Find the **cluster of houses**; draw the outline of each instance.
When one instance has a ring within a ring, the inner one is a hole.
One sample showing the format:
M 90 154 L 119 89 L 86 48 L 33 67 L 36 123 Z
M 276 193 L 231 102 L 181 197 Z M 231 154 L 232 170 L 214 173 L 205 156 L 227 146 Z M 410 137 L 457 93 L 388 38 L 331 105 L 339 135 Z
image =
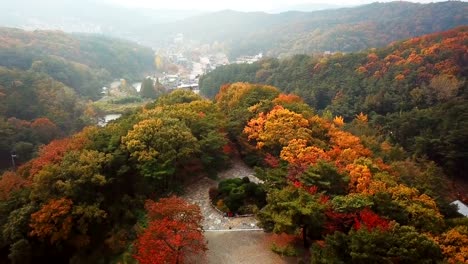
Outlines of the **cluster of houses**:
M 236 59 L 234 62 L 236 64 L 252 64 L 258 61 L 263 58 L 263 53 L 259 53 L 259 54 L 252 56 L 241 56 L 237 58 Z

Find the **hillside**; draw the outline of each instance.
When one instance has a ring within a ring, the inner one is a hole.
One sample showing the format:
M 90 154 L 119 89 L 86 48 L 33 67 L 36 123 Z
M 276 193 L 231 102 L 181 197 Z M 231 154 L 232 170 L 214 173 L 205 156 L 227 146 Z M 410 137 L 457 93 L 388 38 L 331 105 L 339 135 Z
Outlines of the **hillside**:
M 209 96 L 216 94 L 222 84 L 242 81 L 275 85 L 285 92 L 298 94 L 310 105 L 320 111 L 329 111 L 335 115 L 342 115 L 347 121 L 360 112 L 368 113 L 375 125 L 384 129 L 383 133 L 412 153 L 423 155 L 437 161 L 453 174 L 463 176 L 468 162 L 465 152 L 462 148 L 466 142 L 466 133 L 463 128 L 468 123 L 468 118 L 465 114 L 467 109 L 466 78 L 468 71 L 467 51 L 468 27 L 464 26 L 444 32 L 427 35 L 395 43 L 383 49 L 373 49 L 365 52 L 319 57 L 300 55 L 285 60 L 267 59 L 251 65 L 231 65 L 219 68 L 201 78 L 200 85 L 202 93 Z
M 129 42 L 96 35 L 68 34 L 57 31 L 26 31 L 9 28 L 0 28 L 0 170 L 12 167 L 11 152 L 16 153 L 15 161 L 20 164 L 35 156 L 40 145 L 49 143 L 53 139 L 63 137 L 80 130 L 87 124 L 91 123 L 96 114 L 93 108 L 88 106 L 88 101 L 100 98 L 102 86 L 106 86 L 114 79 L 139 80 L 148 73 L 152 72 L 154 56 L 152 50 Z
M 0 66 L 46 73 L 55 79 L 73 88 L 79 95 L 96 99 L 100 94 L 100 88 L 115 78 L 124 78 L 130 81 L 139 80 L 153 69 L 154 54 L 151 49 L 130 42 L 98 35 L 68 34 L 58 31 L 27 31 L 10 28 L 0 28 Z
M 277 14 L 270 14 L 258 12 L 245 13 L 228 10 L 196 16 L 172 23 L 155 25 L 142 30 L 140 35 L 145 33 L 148 38 L 158 46 L 172 42 L 173 37 L 178 33 L 183 33 L 186 41 L 192 40 L 210 44 L 216 41 L 224 44 L 232 59 L 240 55 L 252 55 L 261 52 L 269 56 L 281 56 L 307 53 L 320 53 L 327 51 L 353 52 L 373 47 L 382 47 L 394 41 L 439 31 L 447 30 L 456 26 L 468 24 L 468 3 L 455 1 L 421 4 L 400 1 L 387 3 L 376 3 L 350 8 L 309 12 L 288 12 Z
M 279 234 L 274 253 L 311 257 L 311 263 L 358 262 L 378 262 L 399 263 L 400 258 L 412 263 L 418 262 L 466 260 L 464 252 L 468 238 L 465 221 L 447 203 L 446 183 L 441 172 L 433 163 L 407 158 L 397 152 L 398 148 L 374 136 L 356 136 L 346 130 L 372 130 L 364 113 L 346 124 L 339 116 L 332 120 L 325 116 L 319 116 L 296 95 L 283 94 L 273 86 L 237 83 L 223 87 L 214 103 L 188 91 L 178 90 L 137 111 L 130 113 L 104 127 L 89 127 L 70 137 L 54 141 L 40 149 L 39 156 L 13 172 L 5 172 L 0 179 L 0 261 L 26 264 L 48 261 L 60 263 L 132 263 L 134 258 L 141 263 L 179 263 L 207 250 L 201 227 L 202 216 L 200 208 L 174 196 L 205 176 L 221 176 L 217 173 L 227 167 L 235 152 L 239 152 L 246 162 L 256 165 L 255 176 L 264 182 L 257 184 L 246 178 L 222 179 L 218 187 L 199 191 L 212 199 L 224 191 L 228 195 L 214 205 L 231 216 L 234 209 L 246 208 L 248 201 L 263 197 L 263 203 L 254 206 L 257 219 L 265 231 Z M 370 139 L 377 142 L 371 150 L 367 145 Z M 207 245 L 214 250 L 224 250 L 217 245 Z

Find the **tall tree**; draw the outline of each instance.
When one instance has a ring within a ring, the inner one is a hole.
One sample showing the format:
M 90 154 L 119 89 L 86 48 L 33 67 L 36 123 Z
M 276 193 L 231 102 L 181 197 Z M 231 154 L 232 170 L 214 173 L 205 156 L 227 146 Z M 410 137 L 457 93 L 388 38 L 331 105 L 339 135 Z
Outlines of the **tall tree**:
M 151 78 L 145 78 L 142 83 L 140 92 L 141 96 L 148 98 L 155 99 L 157 96 L 157 94 L 154 86 L 153 81 Z
M 192 256 L 202 254 L 208 249 L 202 233 L 203 229 L 201 223 L 203 218 L 199 207 L 188 203 L 180 198 L 174 196 L 169 198 L 164 198 L 157 202 L 147 201 L 146 205 L 149 221 L 148 227 L 139 236 L 135 244 L 135 251 L 134 258 L 138 260 L 140 264 L 147 264 L 164 263 L 179 264 L 184 263 L 186 258 Z
M 320 195 L 316 194 L 312 194 L 303 189 L 292 186 L 289 186 L 281 190 L 275 190 L 270 192 L 267 198 L 267 205 L 259 212 L 258 217 L 262 227 L 268 231 L 272 231 L 276 233 L 284 233 L 295 234 L 300 231 L 302 231 L 304 247 L 308 247 L 308 238 L 319 238 L 321 234 L 322 228 L 325 218 L 324 210 L 326 206 L 320 202 Z
M 181 162 L 187 161 L 194 158 L 194 154 L 199 152 L 199 144 L 189 128 L 182 122 L 176 119 L 166 118 L 157 118 L 144 120 L 135 125 L 122 140 L 123 145 L 126 147 L 130 154 L 137 162 L 142 174 L 146 176 L 154 178 L 158 180 L 162 180 L 167 191 L 171 184 L 172 177 L 176 170 L 176 166 Z

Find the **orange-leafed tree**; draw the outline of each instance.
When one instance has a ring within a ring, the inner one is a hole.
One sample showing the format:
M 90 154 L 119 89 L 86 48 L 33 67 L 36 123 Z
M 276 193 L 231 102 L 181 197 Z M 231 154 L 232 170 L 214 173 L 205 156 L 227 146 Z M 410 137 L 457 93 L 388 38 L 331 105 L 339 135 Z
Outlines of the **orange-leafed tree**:
M 30 184 L 30 182 L 16 174 L 16 173 L 10 171 L 6 171 L 0 178 L 0 201 L 8 199 L 11 193 L 20 189 Z
M 309 123 L 302 115 L 286 109 L 281 106 L 276 106 L 267 114 L 261 114 L 255 119 L 250 120 L 246 127 L 244 128 L 244 132 L 248 137 L 248 139 L 256 141 L 257 148 L 261 148 L 266 147 L 275 150 L 287 145 L 292 139 L 300 139 L 309 140 L 311 132 L 309 128 L 308 129 Z
M 333 122 L 336 126 L 341 127 L 344 125 L 344 120 L 342 116 L 336 116 L 333 120 Z
M 468 263 L 468 228 L 465 226 L 458 226 L 451 229 L 444 233 L 440 236 L 436 238 L 436 240 L 441 248 L 447 262 L 451 264 L 460 263 Z
M 201 223 L 203 218 L 199 207 L 188 203 L 183 199 L 176 197 L 162 198 L 159 202 L 147 201 L 146 205 L 149 221 L 148 227 L 140 234 L 135 244 L 135 252 L 134 257 L 141 264 L 170 263 L 173 264 L 185 263 L 189 257 L 193 257 L 197 255 L 203 255 L 207 248 L 203 235 L 203 229 Z
M 327 151 L 327 155 L 333 160 L 334 160 L 337 167 L 342 170 L 348 165 L 353 163 L 356 158 L 363 157 L 371 157 L 371 151 L 363 146 L 359 137 L 355 136 L 348 132 L 343 131 L 332 127 L 328 134 L 330 137 L 331 149 Z
M 38 211 L 32 214 L 31 217 L 30 227 L 31 229 L 30 236 L 35 236 L 41 239 L 45 239 L 49 238 L 51 243 L 55 243 L 63 240 L 67 240 L 71 231 L 73 219 L 71 213 L 73 203 L 70 199 L 63 198 L 51 200 L 47 203 Z
M 300 165 L 305 166 L 311 166 L 315 164 L 320 160 L 324 160 L 328 161 L 330 159 L 326 153 L 321 148 L 313 146 L 307 146 L 307 141 L 303 139 L 292 139 L 287 146 L 282 149 L 280 156 L 283 160 L 287 161 L 292 164 Z
M 362 192 L 367 193 L 372 179 L 372 175 L 369 169 L 366 165 L 354 164 L 349 164 L 346 169 L 349 171 L 350 180 L 349 184 L 349 188 L 351 192 L 364 193 Z
M 368 121 L 368 117 L 367 115 L 362 113 L 361 111 L 357 116 L 356 114 L 356 120 L 363 123 L 367 123 Z

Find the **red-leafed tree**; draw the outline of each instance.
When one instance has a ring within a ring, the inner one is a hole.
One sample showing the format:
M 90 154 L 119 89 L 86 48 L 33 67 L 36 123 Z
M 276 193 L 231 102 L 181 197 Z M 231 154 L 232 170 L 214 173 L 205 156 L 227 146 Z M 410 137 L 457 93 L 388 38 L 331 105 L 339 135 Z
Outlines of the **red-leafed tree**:
M 39 155 L 36 159 L 32 160 L 30 166 L 29 175 L 32 177 L 44 167 L 44 166 L 60 162 L 68 151 L 81 149 L 85 145 L 87 141 L 87 133 L 91 133 L 91 129 L 85 129 L 79 133 L 74 135 L 73 137 L 54 140 L 48 144 L 41 147 L 39 151 Z
M 134 258 L 142 264 L 171 263 L 184 263 L 188 256 L 192 256 L 204 253 L 207 249 L 206 243 L 203 236 L 201 222 L 203 218 L 200 209 L 197 205 L 192 205 L 180 198 L 176 197 L 162 198 L 159 202 L 148 201 L 146 205 L 149 221 L 148 227 L 139 236 L 135 244 L 135 251 Z
M 69 138 L 55 140 L 44 146 L 39 150 L 39 157 L 33 160 L 31 166 L 30 174 L 32 176 L 42 169 L 45 165 L 61 161 L 65 153 L 69 151 L 71 142 Z
M 385 219 L 384 219 L 375 213 L 368 209 L 364 209 L 357 214 L 359 215 L 355 218 L 355 222 L 353 227 L 357 230 L 361 229 L 363 227 L 367 228 L 370 231 L 374 229 L 375 228 L 379 228 L 383 230 L 387 230 L 389 227 L 389 221 Z
M 50 120 L 48 118 L 42 117 L 43 118 L 38 118 L 31 123 L 31 127 L 33 128 L 37 135 L 39 140 L 44 143 L 46 143 L 55 138 L 59 135 L 60 131 L 58 127 Z

